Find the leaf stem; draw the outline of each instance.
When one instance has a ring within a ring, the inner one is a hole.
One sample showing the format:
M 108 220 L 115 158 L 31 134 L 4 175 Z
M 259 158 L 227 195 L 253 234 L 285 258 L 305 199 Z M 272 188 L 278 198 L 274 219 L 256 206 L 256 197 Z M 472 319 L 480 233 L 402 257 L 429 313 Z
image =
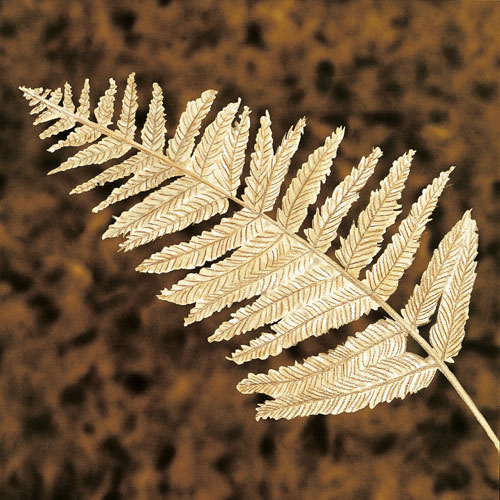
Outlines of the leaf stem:
M 403 325 L 412 337 L 429 355 L 437 365 L 439 369 L 453 387 L 485 431 L 499 453 L 500 451 L 500 443 L 498 438 L 493 430 L 474 402 L 446 363 L 433 348 L 419 333 L 417 328 L 411 325 L 398 313 L 390 305 L 383 301 L 384 305 L 380 304 L 391 317 Z
M 466 391 L 441 357 L 433 348 L 419 333 L 417 328 L 405 320 L 396 310 L 359 280 L 350 274 L 338 263 L 329 256 L 315 248 L 306 240 L 295 233 L 291 233 L 278 221 L 265 214 L 261 214 L 244 201 L 236 197 L 221 187 L 196 174 L 185 165 L 178 165 L 161 153 L 151 151 L 146 147 L 125 136 L 118 131 L 113 131 L 106 127 L 71 112 L 24 87 L 20 87 L 21 90 L 62 115 L 67 116 L 104 134 L 120 141 L 159 160 L 163 164 L 172 167 L 182 173 L 190 176 L 219 192 L 235 203 L 253 212 L 281 230 L 285 234 L 299 242 L 336 271 L 340 275 L 369 297 L 403 327 L 414 340 L 424 349 L 453 387 L 485 431 L 497 450 L 500 451 L 499 439 Z

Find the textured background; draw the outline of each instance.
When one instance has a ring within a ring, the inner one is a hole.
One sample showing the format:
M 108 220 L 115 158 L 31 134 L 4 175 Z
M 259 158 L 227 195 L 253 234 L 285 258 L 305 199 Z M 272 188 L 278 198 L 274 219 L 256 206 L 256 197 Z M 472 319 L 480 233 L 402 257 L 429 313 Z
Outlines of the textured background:
M 491 0 L 464 3 L 367 1 L 341 2 L 287 0 L 246 2 L 222 1 L 127 1 L 1 1 L 0 9 L 0 499 L 306 499 L 406 499 L 487 500 L 497 498 L 497 457 L 489 440 L 448 383 L 438 375 L 428 389 L 406 399 L 348 415 L 256 423 L 253 415 L 258 398 L 238 394 L 234 385 L 250 371 L 262 371 L 327 349 L 368 323 L 365 319 L 320 339 L 311 340 L 273 360 L 240 367 L 223 359 L 238 343 L 210 345 L 205 340 L 217 325 L 217 317 L 184 329 L 182 318 L 188 309 L 154 299 L 157 292 L 184 273 L 157 277 L 133 272 L 136 265 L 167 242 L 181 241 L 177 235 L 127 254 L 117 254 L 117 241 L 99 238 L 111 219 L 112 210 L 93 216 L 90 211 L 110 189 L 69 197 L 69 189 L 99 171 L 93 167 L 50 178 L 44 174 L 65 159 L 65 153 L 48 154 L 30 123 L 27 104 L 17 90 L 17 85 L 58 87 L 68 80 L 78 93 L 85 77 L 91 78 L 93 100 L 104 91 L 110 75 L 123 87 L 128 72 L 137 71 L 143 120 L 153 81 L 164 86 L 170 133 L 186 102 L 208 88 L 219 89 L 219 106 L 239 96 L 253 109 L 253 123 L 266 108 L 272 114 L 274 135 L 278 139 L 299 116 L 308 115 L 308 127 L 295 167 L 339 124 L 348 130 L 325 193 L 329 191 L 372 146 L 380 145 L 385 155 L 370 188 L 374 187 L 395 158 L 411 147 L 418 151 L 404 198 L 405 210 L 431 178 L 452 164 L 458 165 L 416 259 L 392 304 L 401 307 L 439 240 L 469 206 L 481 231 L 478 273 L 464 347 L 453 369 L 491 423 L 496 423 L 498 398 L 499 311 L 498 307 L 500 158 L 499 80 L 500 74 L 500 3 Z M 184 238 L 201 230 L 200 226 L 185 231 Z

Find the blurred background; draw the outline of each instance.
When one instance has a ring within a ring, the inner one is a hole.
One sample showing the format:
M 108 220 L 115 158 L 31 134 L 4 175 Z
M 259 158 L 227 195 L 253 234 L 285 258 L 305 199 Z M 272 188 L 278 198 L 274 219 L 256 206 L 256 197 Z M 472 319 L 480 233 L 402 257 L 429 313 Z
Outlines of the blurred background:
M 156 300 L 156 293 L 185 274 L 154 276 L 135 273 L 136 265 L 163 246 L 183 240 L 209 226 L 200 225 L 128 253 L 116 253 L 119 241 L 100 239 L 112 216 L 131 205 L 123 203 L 94 216 L 90 211 L 112 189 L 107 187 L 79 196 L 68 196 L 70 189 L 100 171 L 89 166 L 53 177 L 44 175 L 67 157 L 68 152 L 48 153 L 32 123 L 18 85 L 55 88 L 69 81 L 78 96 L 86 76 L 90 78 L 93 107 L 112 76 L 119 84 L 119 101 L 128 74 L 135 70 L 140 94 L 139 120 L 144 121 L 153 81 L 163 86 L 170 135 L 185 104 L 209 87 L 219 90 L 216 109 L 239 97 L 253 110 L 252 141 L 259 114 L 269 109 L 276 143 L 300 116 L 308 116 L 308 128 L 292 168 L 293 172 L 336 126 L 346 125 L 346 135 L 321 200 L 374 145 L 385 151 L 380 166 L 353 213 L 357 214 L 394 159 L 412 147 L 418 151 L 403 199 L 405 214 L 423 187 L 448 166 L 457 165 L 412 266 L 391 303 L 398 308 L 405 303 L 438 242 L 467 208 L 472 208 L 481 233 L 478 272 L 464 346 L 452 368 L 491 424 L 496 428 L 498 399 L 499 314 L 498 291 L 499 268 L 500 126 L 499 109 L 500 53 L 500 3 L 495 1 L 433 2 L 263 0 L 259 1 L 109 1 L 3 0 L 0 9 L 0 498 L 8 500 L 256 499 L 485 500 L 497 498 L 498 458 L 489 439 L 444 378 L 438 375 L 428 389 L 406 398 L 352 414 L 285 421 L 254 421 L 254 408 L 260 398 L 239 394 L 234 385 L 250 371 L 260 372 L 331 348 L 378 316 L 370 316 L 319 339 L 312 339 L 274 359 L 239 367 L 224 359 L 239 343 L 208 344 L 206 339 L 229 312 L 184 328 L 186 308 Z

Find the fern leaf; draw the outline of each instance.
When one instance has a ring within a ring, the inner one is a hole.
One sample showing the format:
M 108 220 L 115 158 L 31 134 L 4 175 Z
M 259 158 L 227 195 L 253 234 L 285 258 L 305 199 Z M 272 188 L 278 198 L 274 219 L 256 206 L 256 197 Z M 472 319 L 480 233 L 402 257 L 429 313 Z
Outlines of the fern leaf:
M 179 172 L 149 155 L 144 161 L 140 163 L 141 168 L 129 179 L 121 186 L 115 188 L 111 194 L 102 202 L 97 206 L 93 208 L 93 212 L 97 213 L 110 205 L 123 200 L 140 193 L 146 191 L 156 188 L 166 180 L 175 176 L 179 175 Z
M 137 102 L 137 87 L 135 81 L 135 73 L 131 73 L 128 77 L 123 99 L 120 117 L 117 123 L 118 130 L 128 139 L 133 140 L 136 129 L 135 118 L 138 105 Z
M 436 322 L 430 330 L 430 342 L 443 359 L 451 363 L 460 350 L 465 333 L 465 324 L 468 318 L 469 304 L 476 275 L 475 271 L 477 263 L 475 260 L 478 250 L 477 226 L 473 220 L 469 220 L 465 232 L 463 244 L 461 248 L 458 263 L 454 270 L 450 281 L 444 291 L 439 306 Z
M 121 186 L 115 188 L 106 199 L 93 209 L 94 213 L 106 208 L 110 205 L 128 198 L 141 192 L 153 189 L 168 179 L 180 173 L 173 168 L 160 161 L 155 157 L 141 151 L 131 158 L 137 158 L 130 169 L 126 159 L 124 164 L 123 176 L 134 173 L 133 177 L 129 179 Z M 165 145 L 166 125 L 162 91 L 158 84 L 153 84 L 153 94 L 145 124 L 141 132 L 142 142 L 145 148 L 154 153 L 161 153 Z M 114 181 L 117 177 L 114 165 L 98 176 L 104 176 L 109 171 L 109 179 Z
M 153 95 L 145 125 L 142 130 L 142 142 L 144 146 L 152 151 L 162 151 L 164 147 L 166 130 L 165 123 L 162 90 L 156 82 L 153 86 Z M 74 188 L 69 194 L 77 194 L 87 191 L 105 183 L 114 181 L 130 175 L 139 171 L 144 170 L 145 166 L 152 161 L 150 156 L 141 151 L 117 165 L 113 165 L 90 180 Z M 122 189 L 116 188 L 110 198 L 117 201 L 130 197 L 127 188 L 122 195 Z M 103 203 L 98 206 L 99 210 L 114 202 L 107 199 L 108 203 Z
M 183 177 L 149 195 L 141 202 L 137 204 L 131 209 L 122 213 L 118 219 L 113 223 L 103 235 L 103 239 L 117 236 L 124 235 L 150 221 L 163 212 L 173 214 L 173 208 L 179 206 L 192 196 L 195 191 L 200 189 L 200 185 L 196 180 L 185 177 Z
M 215 179 L 217 184 L 225 191 L 230 193 L 234 196 L 240 184 L 240 179 L 243 169 L 245 161 L 245 154 L 249 136 L 250 121 L 249 117 L 250 111 L 248 107 L 244 106 L 243 111 L 239 118 L 239 122 L 226 133 L 221 156 L 220 154 L 217 164 L 211 173 Z
M 88 119 L 90 115 L 90 85 L 88 77 L 84 82 L 84 85 L 81 92 L 79 99 L 79 105 L 76 111 L 77 116 L 84 119 Z
M 400 211 L 399 199 L 409 172 L 414 151 L 410 151 L 395 161 L 389 173 L 380 184 L 380 189 L 372 192 L 369 203 L 358 217 L 357 225 L 353 224 L 347 238 L 340 238 L 341 246 L 335 253 L 338 260 L 347 272 L 356 277 L 365 266 L 370 263 L 379 250 L 379 246 L 388 227 L 393 224 Z
M 47 150 L 53 152 L 64 147 L 70 147 L 68 146 L 76 147 L 81 146 L 85 144 L 91 143 L 99 138 L 101 135 L 100 130 L 85 125 L 84 126 L 78 127 L 69 133 L 66 139 L 60 141 Z
M 45 89 L 41 87 L 37 88 L 29 88 L 22 86 L 18 88 L 23 91 L 23 95 L 28 101 L 28 105 L 32 107 L 29 114 L 33 115 L 37 114 L 46 109 L 46 105 L 44 101 L 49 95 L 53 91 L 50 89 Z
M 99 100 L 98 104 L 94 112 L 97 122 L 104 127 L 108 127 L 112 122 L 113 115 L 114 111 L 114 107 L 115 95 L 117 91 L 117 88 L 115 80 L 111 78 L 109 80 L 110 85 L 103 96 Z
M 63 98 L 63 93 L 59 87 L 53 91 L 51 91 L 50 96 L 47 101 L 47 104 L 43 103 L 33 109 L 31 113 L 34 114 L 39 113 L 39 116 L 35 119 L 33 124 L 36 125 L 50 121 L 56 119 L 60 117 L 60 113 L 57 106 Z
M 283 199 L 282 205 L 277 214 L 277 220 L 282 224 L 284 228 L 291 232 L 296 232 L 300 227 L 307 215 L 308 206 L 315 201 L 321 185 L 325 180 L 330 171 L 332 161 L 336 156 L 339 145 L 343 138 L 344 134 L 344 128 L 337 128 L 335 132 L 327 138 L 323 146 L 315 150 L 309 157 L 307 161 L 302 166 L 288 188 Z
M 84 127 L 79 127 L 68 135 L 66 139 L 60 140 L 55 144 L 48 148 L 48 152 L 53 152 L 64 147 L 73 145 L 75 146 L 89 143 L 98 138 L 100 134 L 98 131 L 90 129 L 89 127 L 83 126 Z M 76 111 L 77 117 L 87 120 L 90 115 L 90 88 L 89 79 L 85 79 L 84 85 L 79 98 L 79 105 Z
M 128 251 L 138 246 L 152 241 L 164 235 L 179 231 L 189 226 L 208 219 L 216 215 L 226 212 L 229 207 L 227 198 L 221 197 L 219 193 L 206 188 L 206 192 L 201 200 L 197 198 L 190 199 L 188 203 L 179 216 L 171 218 L 164 217 L 153 221 L 147 226 L 132 230 L 127 237 L 127 241 L 119 245 L 121 250 Z
M 315 388 L 296 396 L 282 396 L 259 405 L 257 412 L 257 419 L 271 418 L 276 419 L 321 414 L 337 414 L 358 411 L 368 406 L 372 408 L 382 402 L 390 402 L 395 398 L 404 398 L 407 394 L 416 392 L 428 386 L 432 380 L 437 369 L 434 363 L 412 353 L 406 353 L 380 360 L 377 364 L 358 370 L 351 376 L 345 377 L 337 381 L 335 387 L 327 387 Z
M 263 212 L 266 186 L 269 180 L 269 173 L 274 159 L 273 148 L 273 143 L 269 113 L 266 111 L 265 115 L 260 118 L 260 127 L 257 134 L 254 151 L 251 155 L 250 166 L 250 176 L 246 178 L 246 186 L 242 199 L 258 212 Z
M 277 321 L 289 313 L 299 308 L 304 304 L 313 302 L 322 295 L 341 287 L 341 281 L 331 268 L 325 269 L 317 264 L 307 268 L 300 274 L 289 280 L 282 282 L 277 288 L 268 291 L 253 303 L 241 308 L 232 314 L 232 318 L 220 325 L 213 335 L 208 338 L 210 342 L 215 341 L 228 340 L 233 337 Z
M 280 242 L 280 246 L 262 256 L 253 268 L 250 275 L 242 278 L 236 282 L 230 283 L 214 294 L 197 302 L 185 320 L 185 325 L 201 320 L 222 309 L 235 303 L 273 289 L 280 282 L 289 280 L 313 264 L 315 256 L 305 253 L 294 252 L 294 248 Z
M 113 203 L 157 187 L 170 177 L 177 179 L 151 193 L 115 219 L 102 238 L 125 236 L 119 248 L 127 250 L 227 211 L 230 200 L 241 208 L 211 229 L 185 243 L 165 247 L 138 266 L 138 271 L 155 273 L 194 268 L 215 260 L 162 292 L 160 298 L 181 304 L 194 304 L 185 324 L 200 320 L 239 301 L 255 297 L 254 301 L 240 308 L 209 337 L 210 342 L 227 339 L 270 324 L 270 330 L 237 349 L 230 358 L 238 364 L 257 358 L 264 359 L 313 336 L 320 336 L 380 307 L 392 317 L 378 321 L 333 350 L 263 374 L 249 374 L 237 387 L 244 393 L 262 392 L 276 398 L 259 406 L 256 418 L 290 418 L 301 415 L 351 412 L 415 392 L 428 385 L 438 369 L 447 377 L 498 448 L 498 439 L 444 362 L 452 362 L 461 347 L 475 273 L 477 248 L 476 225 L 468 212 L 442 240 L 400 316 L 387 302 L 414 258 L 421 236 L 453 169 L 443 173 L 424 189 L 391 241 L 361 281 L 358 276 L 379 251 L 384 234 L 400 212 L 399 202 L 414 154 L 411 150 L 394 162 L 387 175 L 336 250 L 337 263 L 325 254 L 337 235 L 338 227 L 366 184 L 382 154 L 377 147 L 336 187 L 316 213 L 303 238 L 297 234 L 329 173 L 345 130 L 339 127 L 307 159 L 287 188 L 275 221 L 265 213 L 272 210 L 305 127 L 304 118 L 288 130 L 274 154 L 270 115 L 261 117 L 242 198 L 237 196 L 249 135 L 250 111 L 246 106 L 233 126 L 240 101 L 226 105 L 195 142 L 217 93 L 211 89 L 189 103 L 165 151 L 166 131 L 162 89 L 155 83 L 146 122 L 141 131 L 142 145 L 135 142 L 137 102 L 135 75 L 128 76 L 117 126 L 111 131 L 116 87 L 113 79 L 94 110 L 95 120 L 90 120 L 89 80 L 85 81 L 76 111 L 70 86 L 66 82 L 64 89 L 22 88 L 37 124 L 55 120 L 41 135 L 42 139 L 70 129 L 67 137 L 48 149 L 52 152 L 65 146 L 85 146 L 51 173 L 120 158 L 133 147 L 136 152 L 76 187 L 71 193 L 80 193 L 105 183 L 131 176 L 93 210 L 98 211 Z M 426 359 L 406 351 L 406 336 L 411 335 L 430 356 Z M 430 345 L 418 332 L 418 327 L 429 322 L 437 307 L 436 321 L 430 331 Z
M 274 158 L 272 167 L 270 170 L 268 179 L 264 189 L 263 200 L 263 212 L 271 211 L 279 194 L 282 184 L 288 171 L 291 159 L 297 150 L 306 124 L 305 118 L 301 118 L 295 126 L 291 128 L 283 138 Z
M 119 158 L 129 151 L 131 146 L 113 137 L 105 137 L 98 142 L 93 144 L 92 144 L 85 149 L 80 151 L 72 157 L 65 161 L 58 167 L 49 172 L 50 175 L 82 166 L 96 164 L 101 164 L 111 159 Z
M 428 186 L 424 189 L 421 195 L 412 207 L 408 216 L 401 223 L 398 232 L 393 237 L 391 242 L 366 275 L 366 282 L 369 288 L 386 300 L 396 289 L 400 279 L 412 262 L 419 245 L 419 240 L 426 226 L 453 169 L 453 166 L 447 172 L 443 172 Z
M 230 359 L 239 364 L 257 358 L 263 359 L 280 354 L 283 349 L 290 347 L 312 336 L 319 336 L 325 333 L 330 329 L 334 329 L 357 319 L 376 307 L 370 298 L 354 288 L 349 284 L 306 305 L 294 312 L 286 316 L 279 322 L 271 327 L 275 334 L 265 333 L 233 353 Z
M 143 144 L 145 148 L 154 152 L 161 152 L 165 146 L 165 138 L 167 131 L 166 127 L 165 110 L 163 102 L 163 93 L 161 87 L 156 83 L 153 84 L 152 98 L 150 102 L 147 118 L 141 133 L 142 144 Z
M 131 145 L 112 137 L 106 137 L 97 143 L 91 145 L 78 153 L 64 162 L 57 168 L 48 173 L 51 174 L 87 165 L 103 163 L 111 159 L 119 158 L 131 149 Z M 133 140 L 133 136 L 136 129 L 135 122 L 135 115 L 137 108 L 137 95 L 133 72 L 128 79 L 122 103 L 122 108 L 120 118 L 117 124 L 119 130 L 128 140 Z M 110 110 L 112 116 L 113 110 L 112 101 L 104 99 L 102 107 L 98 106 L 96 113 L 97 118 L 100 114 L 103 121 L 101 124 L 107 124 L 112 123 L 107 114 Z
M 195 236 L 188 242 L 164 248 L 139 265 L 136 270 L 151 273 L 166 273 L 178 269 L 192 269 L 202 265 L 209 261 L 215 260 L 229 251 L 239 247 L 264 231 L 265 222 L 261 217 L 246 209 L 242 209 L 231 217 L 224 219 L 210 231 L 205 231 L 199 236 Z
M 416 326 L 420 326 L 428 323 L 436 308 L 441 295 L 450 278 L 458 258 L 458 254 L 462 241 L 463 234 L 470 222 L 470 212 L 466 212 L 463 217 L 444 237 L 434 252 L 430 262 L 426 270 L 421 277 L 420 284 L 416 285 L 412 294 L 408 302 L 401 313 L 404 318 L 412 324 Z
M 228 207 L 227 199 L 222 197 L 220 193 L 192 179 L 183 177 L 178 179 L 173 183 L 152 193 L 128 211 L 122 213 L 118 219 L 112 224 L 104 234 L 103 238 L 115 237 L 128 234 L 128 241 L 120 245 L 121 249 L 128 250 L 151 241 L 165 234 L 177 231 L 191 224 L 197 223 L 218 213 L 226 211 Z
M 343 344 L 327 353 L 309 357 L 302 363 L 297 362 L 292 366 L 283 366 L 276 370 L 271 370 L 266 374 L 256 374 L 250 373 L 247 378 L 241 381 L 237 387 L 239 391 L 246 394 L 260 392 L 274 397 L 283 396 L 297 396 L 305 393 L 312 388 L 331 387 L 334 391 L 338 381 L 346 377 L 351 377 L 368 366 L 373 366 L 383 359 L 403 354 L 406 349 L 406 332 L 393 320 L 383 319 L 369 326 L 362 332 L 357 333 Z
M 151 161 L 151 157 L 141 151 L 119 163 L 110 167 L 88 181 L 76 186 L 69 194 L 80 194 L 103 184 L 124 178 L 140 170 L 144 169 L 146 164 Z
M 338 228 L 342 220 L 348 212 L 353 203 L 359 198 L 359 192 L 365 185 L 369 178 L 373 173 L 379 159 L 382 155 L 382 151 L 376 147 L 367 158 L 363 157 L 359 163 L 358 167 L 353 169 L 350 175 L 345 178 L 334 190 L 332 195 L 326 201 L 322 207 L 318 209 L 313 219 L 312 226 L 304 231 L 308 240 L 312 246 L 324 252 L 329 248 L 332 242 L 336 238 Z
M 88 125 L 82 125 L 71 132 L 66 139 L 59 141 L 47 150 L 53 152 L 64 147 L 72 146 L 77 147 L 95 141 L 102 135 L 98 128 L 94 128 Z M 98 104 L 94 112 L 98 124 L 105 127 L 111 125 L 114 109 L 114 101 L 117 88 L 115 81 L 113 79 L 109 79 L 110 86 L 99 100 Z M 89 114 L 90 104 L 89 95 L 90 91 L 90 87 L 87 79 L 81 94 L 79 107 L 77 111 L 77 115 L 83 118 L 87 119 Z
M 172 161 L 181 164 L 185 162 L 190 158 L 195 142 L 195 138 L 198 134 L 203 120 L 210 110 L 212 104 L 215 99 L 217 92 L 213 90 L 206 90 L 197 100 L 188 102 L 186 110 L 182 113 L 178 127 L 173 138 L 169 140 L 166 155 Z
M 57 122 L 53 124 L 43 131 L 39 136 L 42 139 L 44 139 L 60 133 L 71 128 L 75 125 L 75 119 L 69 115 L 62 115 Z M 70 85 L 66 81 L 64 88 L 63 108 L 71 114 L 75 111 L 75 107 L 72 98 L 72 90 Z
M 225 140 L 230 130 L 232 122 L 240 105 L 240 101 L 237 102 L 229 104 L 218 113 L 216 119 L 206 127 L 205 131 L 199 143 L 195 148 L 193 160 L 191 167 L 195 174 L 201 177 L 211 175 L 213 167 L 219 162 Z
M 237 250 L 229 257 L 206 268 L 202 268 L 199 273 L 190 273 L 183 279 L 172 286 L 171 290 L 164 290 L 161 297 L 177 304 L 187 304 L 194 303 L 215 293 L 223 286 L 231 283 L 245 276 L 260 259 L 265 260 L 268 252 L 272 252 L 273 248 L 277 248 L 280 243 L 290 245 L 290 241 L 275 229 L 271 228 L 251 239 L 248 243 Z

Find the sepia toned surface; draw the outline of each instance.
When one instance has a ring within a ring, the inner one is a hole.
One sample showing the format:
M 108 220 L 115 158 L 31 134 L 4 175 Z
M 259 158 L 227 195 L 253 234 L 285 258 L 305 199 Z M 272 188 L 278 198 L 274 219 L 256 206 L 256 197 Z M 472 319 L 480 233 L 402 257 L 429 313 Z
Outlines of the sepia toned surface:
M 450 164 L 458 165 L 416 259 L 392 303 L 398 307 L 404 303 L 437 244 L 466 208 L 472 207 L 481 234 L 478 273 L 464 347 L 454 371 L 492 424 L 497 404 L 498 308 L 495 288 L 498 271 L 498 119 L 499 9 L 494 2 L 473 2 L 459 6 L 436 6 L 426 2 L 400 11 L 396 4 L 259 2 L 251 4 L 170 2 L 146 4 L 141 12 L 125 2 L 67 2 L 64 9 L 59 2 L 3 4 L 0 11 L 2 116 L 1 285 L 1 404 L 0 491 L 4 498 L 368 498 L 496 498 L 497 460 L 492 445 L 444 379 L 438 377 L 426 391 L 404 400 L 350 415 L 255 423 L 253 397 L 238 394 L 234 385 L 250 371 L 262 371 L 327 349 L 366 325 L 365 320 L 297 348 L 275 360 L 239 367 L 223 359 L 232 349 L 226 345 L 208 345 L 206 338 L 217 328 L 217 318 L 184 329 L 182 319 L 188 309 L 155 300 L 155 295 L 174 278 L 139 275 L 132 269 L 165 242 L 117 255 L 117 242 L 99 239 L 115 210 L 92 216 L 90 210 L 103 197 L 98 193 L 69 197 L 67 191 L 90 176 L 78 171 L 47 178 L 44 174 L 65 159 L 64 154 L 45 152 L 27 116 L 27 107 L 16 85 L 58 87 L 68 79 L 77 90 L 86 76 L 92 78 L 94 98 L 103 92 L 111 75 L 123 86 L 128 73 L 136 70 L 144 112 L 153 80 L 164 86 L 170 132 L 186 102 L 208 87 L 218 89 L 220 106 L 239 96 L 254 110 L 253 119 L 269 108 L 277 138 L 301 116 L 308 115 L 308 128 L 292 170 L 338 125 L 347 125 L 346 135 L 326 193 L 376 144 L 385 152 L 378 173 L 385 174 L 392 160 L 411 147 L 418 151 L 404 200 L 406 211 L 422 187 Z M 187 229 L 188 236 L 202 229 Z

